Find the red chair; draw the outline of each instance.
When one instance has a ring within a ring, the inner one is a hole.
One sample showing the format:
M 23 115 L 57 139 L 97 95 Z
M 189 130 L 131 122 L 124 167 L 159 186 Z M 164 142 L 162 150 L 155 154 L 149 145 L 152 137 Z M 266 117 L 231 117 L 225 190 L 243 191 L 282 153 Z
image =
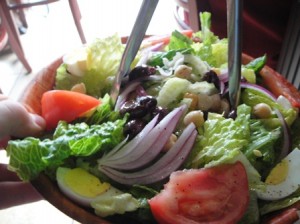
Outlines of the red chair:
M 38 0 L 34 2 L 24 3 L 20 0 L 16 0 L 14 4 L 7 3 L 7 0 L 0 0 L 0 12 L 1 24 L 7 32 L 9 41 L 11 47 L 28 72 L 29 74 L 32 70 L 25 56 L 20 39 L 18 29 L 16 25 L 15 19 L 12 13 L 13 10 L 17 11 L 21 21 L 25 27 L 27 27 L 27 23 L 23 9 L 24 10 L 26 8 L 53 3 L 60 0 Z M 77 0 L 69 0 L 69 4 L 77 30 L 81 39 L 82 43 L 85 44 L 86 40 L 80 21 L 81 17 L 79 6 Z

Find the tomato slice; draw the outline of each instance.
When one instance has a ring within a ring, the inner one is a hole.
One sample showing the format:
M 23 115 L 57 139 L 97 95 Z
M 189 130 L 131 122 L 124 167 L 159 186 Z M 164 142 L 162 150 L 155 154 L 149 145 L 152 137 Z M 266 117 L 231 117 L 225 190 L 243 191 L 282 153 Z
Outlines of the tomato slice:
M 300 93 L 296 87 L 287 80 L 281 75 L 273 70 L 267 69 L 263 69 L 261 73 L 260 73 L 263 79 L 263 84 L 277 97 L 281 95 L 287 98 L 294 107 L 300 108 Z
M 241 219 L 246 211 L 249 199 L 249 192 L 247 176 L 244 166 L 239 161 L 234 164 L 228 164 L 210 168 L 185 170 L 172 173 L 169 181 L 158 195 L 149 200 L 151 210 L 156 220 L 162 224 L 198 224 L 205 223 L 216 224 L 223 223 L 221 224 L 235 223 Z
M 46 122 L 46 129 L 49 130 L 55 128 L 60 120 L 63 120 L 67 122 L 70 122 L 81 116 L 81 115 L 94 108 L 100 104 L 99 100 L 91 96 L 84 94 L 76 92 L 64 90 L 52 90 L 44 93 L 42 97 L 41 103 L 42 111 L 42 116 Z

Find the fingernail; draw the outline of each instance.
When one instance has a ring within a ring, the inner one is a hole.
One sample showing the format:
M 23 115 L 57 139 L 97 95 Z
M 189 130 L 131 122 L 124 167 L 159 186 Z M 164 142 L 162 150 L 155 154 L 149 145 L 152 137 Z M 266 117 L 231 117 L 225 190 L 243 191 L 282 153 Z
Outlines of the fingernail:
M 32 117 L 34 121 L 40 128 L 44 129 L 46 125 L 46 123 L 44 119 L 40 116 L 35 114 L 32 114 Z

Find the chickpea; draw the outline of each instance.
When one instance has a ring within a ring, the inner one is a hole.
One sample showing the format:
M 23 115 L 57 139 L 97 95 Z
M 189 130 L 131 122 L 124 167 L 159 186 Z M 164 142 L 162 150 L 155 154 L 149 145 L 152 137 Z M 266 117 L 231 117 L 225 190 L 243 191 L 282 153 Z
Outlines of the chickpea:
M 255 150 L 257 149 L 253 150 L 253 154 L 258 157 L 262 157 L 263 155 L 261 151 L 259 150 Z
M 191 103 L 189 109 L 191 110 L 195 110 L 198 104 L 198 95 L 197 95 L 193 93 L 186 93 L 184 94 L 184 98 L 186 98 L 191 99 Z
M 177 140 L 177 136 L 174 134 L 172 134 L 165 145 L 164 146 L 162 150 L 163 152 L 167 152 L 170 148 L 171 150 L 171 147 L 175 144 Z
M 214 111 L 218 111 L 220 109 L 221 105 L 221 98 L 219 94 L 215 94 L 208 96 L 204 94 L 199 94 L 198 97 L 198 109 L 202 110 L 203 111 L 211 110 Z
M 219 112 L 224 114 L 226 116 L 229 114 L 230 110 L 230 105 L 227 99 L 223 98 L 225 99 L 221 99 L 221 102 Z
M 271 108 L 268 104 L 264 103 L 260 103 L 256 105 L 253 108 L 253 113 L 256 117 L 264 119 L 265 118 L 270 118 L 272 114 L 272 112 Z
M 194 123 L 197 128 L 202 126 L 204 123 L 204 116 L 202 111 L 200 110 L 194 110 L 196 111 L 192 111 L 186 114 L 183 120 L 183 122 L 186 126 L 191 123 Z
M 84 83 L 78 83 L 80 84 L 75 84 L 71 89 L 71 91 L 77 92 L 81 93 L 86 94 L 86 88 Z
M 192 73 L 192 68 L 188 66 L 184 65 L 180 65 L 175 69 L 174 74 L 176 77 L 181 78 L 187 79 L 191 77 L 190 76 Z
M 221 98 L 219 94 L 214 94 L 210 96 L 209 97 L 210 101 L 211 99 L 211 103 L 210 110 L 214 111 L 218 111 L 220 109 L 221 105 Z

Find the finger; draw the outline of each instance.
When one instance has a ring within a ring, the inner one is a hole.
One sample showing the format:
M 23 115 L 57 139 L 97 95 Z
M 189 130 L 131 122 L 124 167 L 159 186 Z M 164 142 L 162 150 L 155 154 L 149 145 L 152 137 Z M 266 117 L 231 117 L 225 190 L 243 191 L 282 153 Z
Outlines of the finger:
M 7 135 L 7 136 L 2 137 L 0 140 L 0 150 L 5 149 L 7 146 L 9 140 L 11 139 L 10 136 Z
M 43 118 L 38 115 L 32 114 L 27 111 L 23 105 L 17 102 L 10 100 L 0 101 L 0 124 L 1 122 L 0 131 L 0 136 L 11 135 L 17 137 L 36 136 L 40 134 L 44 130 L 45 126 L 45 122 Z
M 45 121 L 41 116 L 34 114 L 28 113 L 27 115 L 28 117 L 26 118 L 21 126 L 23 128 L 17 127 L 13 128 L 12 132 L 15 137 L 37 136 L 38 136 L 43 133 L 44 130 L 46 125 L 45 122 Z
M 33 202 L 38 201 L 42 199 L 42 197 L 35 189 L 31 184 L 22 182 L 0 182 L 0 199 L 1 197 L 0 204 L 0 209 L 8 208 L 14 206 Z
M 20 181 L 19 177 L 13 172 L 7 169 L 7 164 L 0 164 L 0 182 L 7 181 Z

